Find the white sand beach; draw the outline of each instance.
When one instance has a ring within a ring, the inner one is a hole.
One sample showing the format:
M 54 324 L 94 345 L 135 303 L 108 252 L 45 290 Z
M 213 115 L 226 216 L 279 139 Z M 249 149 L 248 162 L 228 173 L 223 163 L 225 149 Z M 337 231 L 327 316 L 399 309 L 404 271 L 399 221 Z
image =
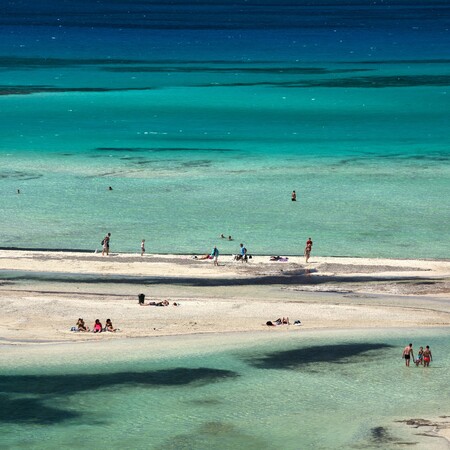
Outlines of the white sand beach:
M 100 254 L 26 251 L 0 251 L 0 270 L 6 275 L 0 285 L 0 297 L 3 318 L 0 328 L 0 339 L 11 344 L 114 339 L 149 336 L 261 331 L 272 333 L 298 332 L 304 329 L 329 329 L 450 326 L 450 261 L 365 259 L 359 258 L 313 257 L 307 265 L 302 257 L 289 257 L 288 262 L 273 262 L 266 256 L 256 256 L 247 263 L 235 262 L 230 255 L 221 256 L 219 267 L 214 267 L 211 261 L 195 260 L 191 256 L 114 254 L 107 257 Z M 120 331 L 116 333 L 78 333 L 69 331 L 81 316 L 90 328 L 98 317 L 103 324 L 108 317 Z M 137 295 L 142 292 L 146 295 L 145 303 L 169 300 L 168 307 L 139 306 Z M 291 325 L 268 327 L 265 322 L 288 316 Z M 301 326 L 292 325 L 295 320 L 301 320 Z M 173 306 L 174 301 L 182 306 Z
M 197 260 L 187 255 L 161 255 L 113 254 L 105 258 L 99 254 L 0 250 L 0 300 L 2 315 L 0 326 L 0 344 L 3 350 L 0 360 L 3 365 L 27 366 L 49 358 L 67 364 L 91 354 L 99 362 L 109 359 L 138 358 L 150 352 L 154 356 L 176 354 L 184 350 L 229 348 L 256 339 L 260 342 L 291 336 L 335 336 L 353 332 L 369 333 L 387 329 L 395 331 L 450 326 L 450 261 L 373 259 L 325 257 L 313 257 L 307 265 L 302 257 L 291 257 L 285 262 L 273 262 L 266 256 L 253 257 L 248 263 L 235 262 L 230 255 L 221 256 L 218 268 L 207 260 Z M 435 443 L 450 442 L 448 415 L 401 421 L 400 426 L 410 430 L 411 435 L 430 436 L 430 449 Z M 98 317 L 103 324 L 108 317 L 120 331 L 96 334 L 70 331 L 80 316 L 90 328 Z M 169 300 L 169 306 L 138 306 L 138 293 L 146 294 L 145 303 Z M 265 322 L 288 316 L 291 325 L 267 326 Z M 295 320 L 300 320 L 302 325 L 293 325 Z

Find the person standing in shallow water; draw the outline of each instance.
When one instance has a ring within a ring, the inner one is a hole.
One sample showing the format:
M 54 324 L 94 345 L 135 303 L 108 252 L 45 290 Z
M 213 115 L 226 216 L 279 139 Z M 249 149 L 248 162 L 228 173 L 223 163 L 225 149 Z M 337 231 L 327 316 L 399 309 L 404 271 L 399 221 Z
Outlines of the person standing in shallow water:
M 141 256 L 143 256 L 144 255 L 146 250 L 145 249 L 145 239 L 142 239 L 141 244 Z
M 423 352 L 423 363 L 424 367 L 429 367 L 430 361 L 432 361 L 432 354 L 429 346 L 427 345 L 424 351 Z
M 291 195 L 291 199 L 292 201 L 296 201 L 297 199 L 296 192 L 294 189 Z
M 410 360 L 413 359 L 414 359 L 413 346 L 411 342 L 409 345 L 404 348 L 402 356 L 405 360 L 405 364 L 408 368 L 410 365 Z
M 106 253 L 107 257 L 109 255 L 110 243 L 110 239 L 111 233 L 107 233 L 107 234 L 103 240 L 102 243 L 103 247 L 102 254 L 103 257 Z

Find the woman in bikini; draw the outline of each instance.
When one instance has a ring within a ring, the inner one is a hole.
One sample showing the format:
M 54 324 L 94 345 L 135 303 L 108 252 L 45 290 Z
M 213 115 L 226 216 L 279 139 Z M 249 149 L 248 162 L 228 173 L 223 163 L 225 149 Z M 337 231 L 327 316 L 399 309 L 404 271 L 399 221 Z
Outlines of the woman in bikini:
M 429 367 L 430 361 L 432 361 L 432 354 L 430 349 L 428 344 L 423 352 L 423 361 L 424 367 Z
M 114 328 L 112 323 L 111 319 L 107 319 L 106 322 L 105 326 L 104 331 L 115 332 L 117 329 Z

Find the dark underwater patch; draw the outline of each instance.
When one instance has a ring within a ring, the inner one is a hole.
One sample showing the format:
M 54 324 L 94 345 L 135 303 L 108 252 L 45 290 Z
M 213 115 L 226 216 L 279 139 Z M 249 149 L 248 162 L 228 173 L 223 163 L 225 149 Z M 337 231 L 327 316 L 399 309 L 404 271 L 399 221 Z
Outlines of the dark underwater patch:
M 0 69 L 7 69 L 15 70 L 20 69 L 34 69 L 63 68 L 85 66 L 112 65 L 143 64 L 142 60 L 117 59 L 99 58 L 69 58 L 29 57 L 7 56 L 2 56 L 0 59 Z
M 234 152 L 239 151 L 235 149 L 223 148 L 204 148 L 182 147 L 98 147 L 94 150 L 101 152 L 123 152 L 127 153 L 134 152 L 153 152 L 157 153 L 166 152 L 196 152 L 194 153 L 203 152 Z
M 0 179 L 11 179 L 11 178 L 19 180 L 32 180 L 41 178 L 44 175 L 40 174 L 36 174 L 27 172 L 15 171 L 3 171 L 1 172 L 0 173 Z
M 372 441 L 378 444 L 386 444 L 393 441 L 394 440 L 389 434 L 385 427 L 379 426 L 375 427 L 370 430 L 371 438 Z
M 234 371 L 206 368 L 179 368 L 142 372 L 127 372 L 92 374 L 33 375 L 0 375 L 0 392 L 6 393 L 72 395 L 79 392 L 123 386 L 165 386 L 204 385 L 221 380 L 238 376 Z
M 171 66 L 173 65 L 163 66 L 150 65 L 142 66 L 110 67 L 103 67 L 102 70 L 105 71 L 119 73 L 165 73 L 169 72 L 186 73 L 220 73 L 265 74 L 272 75 L 276 74 L 289 75 L 321 75 L 345 73 L 362 72 L 371 71 L 375 69 L 362 68 L 342 69 L 330 69 L 319 67 L 265 67 L 246 67 L 242 66 L 234 67 L 222 67 L 214 66 L 211 62 L 211 66 L 202 66 L 198 67 L 186 65 L 180 66 Z
M 382 343 L 365 343 L 343 344 L 330 344 L 328 345 L 307 347 L 290 350 L 273 352 L 260 356 L 250 358 L 246 361 L 252 366 L 263 369 L 300 369 L 316 363 L 342 364 L 347 363 L 358 357 L 363 357 L 369 352 L 377 350 L 385 350 L 393 346 Z
M 420 18 L 421 26 L 444 25 L 449 13 L 447 5 L 443 2 L 437 5 L 424 3 L 417 6 L 411 1 L 405 9 L 403 2 L 390 2 L 386 5 L 378 4 L 374 6 L 371 2 L 363 1 L 355 2 L 350 12 L 347 3 L 331 2 L 292 1 L 280 3 L 255 1 L 201 2 L 192 2 L 189 6 L 184 2 L 167 3 L 161 2 L 98 1 L 90 2 L 79 0 L 76 5 L 71 2 L 60 2 L 57 7 L 51 2 L 45 2 L 39 9 L 31 2 L 7 2 L 0 18 L 1 25 L 28 27 L 74 27 L 78 28 L 120 30 L 124 29 L 171 30 L 240 30 L 288 30 L 323 29 L 327 30 L 340 29 L 387 29 L 408 27 L 410 20 Z
M 209 167 L 212 165 L 212 161 L 210 160 L 198 160 L 196 161 L 189 161 L 183 162 L 179 165 L 183 168 L 188 168 L 205 167 Z
M 0 423 L 14 423 L 18 424 L 25 423 L 32 423 L 42 425 L 56 424 L 68 420 L 77 418 L 81 415 L 71 411 L 55 408 L 48 406 L 39 398 L 13 398 L 9 395 L 0 394 Z
M 440 58 L 436 59 L 417 59 L 395 60 L 392 59 L 380 60 L 352 61 L 341 61 L 342 64 L 374 65 L 390 64 L 401 65 L 405 65 L 428 64 L 450 64 L 450 59 Z
M 450 154 L 445 151 L 440 152 L 438 151 L 433 153 L 423 154 L 403 154 L 399 153 L 377 154 L 369 154 L 362 156 L 344 159 L 338 162 L 339 164 L 358 163 L 365 161 L 370 161 L 376 159 L 380 159 L 405 162 L 403 161 L 428 161 L 443 162 L 450 161 Z
M 377 426 L 370 429 L 370 436 L 369 440 L 370 442 L 370 447 L 374 446 L 381 448 L 386 448 L 393 445 L 398 446 L 406 446 L 417 445 L 417 442 L 411 442 L 405 441 L 392 435 L 385 427 L 381 426 Z
M 206 368 L 179 368 L 142 372 L 128 372 L 93 374 L 28 375 L 0 375 L 0 422 L 13 423 L 19 423 L 54 424 L 79 417 L 81 414 L 67 410 L 48 406 L 49 401 L 56 398 L 61 399 L 78 393 L 102 389 L 126 387 L 150 387 L 173 386 L 200 386 L 239 376 L 236 372 L 225 370 Z M 24 395 L 31 396 L 24 399 Z
M 311 80 L 289 81 L 272 81 L 224 83 L 203 84 L 198 87 L 243 87 L 262 86 L 292 88 L 396 88 L 407 87 L 430 86 L 450 86 L 450 75 L 400 75 L 396 76 L 371 76 L 329 79 Z
M 119 160 L 129 161 L 133 162 L 146 161 L 146 158 L 142 156 L 124 156 L 119 158 L 121 159 Z
M 113 88 L 91 87 L 81 87 L 67 88 L 42 85 L 18 85 L 14 86 L 0 85 L 0 96 L 17 95 L 30 95 L 38 93 L 72 93 L 76 92 L 95 93 L 111 92 L 134 91 L 143 91 L 151 90 L 155 89 L 151 87 L 133 88 Z
M 450 86 L 450 75 L 399 75 L 397 76 L 372 76 L 360 77 L 344 78 L 332 80 L 326 80 L 308 81 L 308 87 L 330 87 L 353 88 L 373 88 L 406 87 L 429 86 Z M 296 87 L 294 84 L 290 87 Z
M 67 58 L 35 57 L 4 56 L 0 56 L 0 69 L 11 69 L 9 70 L 64 68 L 87 66 L 106 66 L 141 65 L 155 65 L 157 66 L 174 64 L 179 65 L 194 65 L 229 64 L 273 64 L 273 61 L 254 61 L 250 62 L 244 61 L 216 60 L 206 60 L 208 61 L 196 60 L 164 59 L 150 60 L 118 58 Z
M 219 405 L 223 403 L 221 400 L 214 398 L 205 398 L 203 399 L 198 399 L 189 401 L 188 403 L 191 404 L 203 406 L 214 406 Z
M 212 449 L 248 449 L 261 450 L 273 448 L 273 442 L 269 443 L 263 440 L 243 432 L 237 427 L 230 423 L 215 421 L 211 421 L 202 424 L 191 433 L 180 434 L 167 440 L 162 446 L 156 447 L 157 449 L 172 450 Z

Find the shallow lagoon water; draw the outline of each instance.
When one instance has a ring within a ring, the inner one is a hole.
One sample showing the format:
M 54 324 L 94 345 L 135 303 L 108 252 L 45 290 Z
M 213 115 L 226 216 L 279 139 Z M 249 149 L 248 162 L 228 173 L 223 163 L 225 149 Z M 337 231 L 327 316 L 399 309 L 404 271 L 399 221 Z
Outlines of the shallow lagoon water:
M 101 343 L 66 347 L 70 354 L 60 347 L 52 357 L 44 354 L 50 350 L 40 349 L 27 360 L 18 357 L 16 367 L 8 364 L 1 369 L 0 384 L 4 406 L 0 426 L 2 447 L 53 448 L 96 440 L 96 447 L 171 448 L 271 448 L 278 441 L 283 448 L 399 448 L 409 442 L 417 442 L 416 448 L 445 448 L 440 440 L 419 436 L 395 420 L 446 415 L 450 406 L 444 395 L 450 380 L 446 368 L 450 362 L 444 348 L 449 332 L 440 328 L 420 331 L 400 330 L 345 331 L 317 333 L 301 331 L 283 336 L 279 334 L 247 336 L 170 338 Z M 430 369 L 412 367 L 407 370 L 401 357 L 402 348 L 410 339 L 416 346 L 430 344 L 435 358 Z M 203 339 L 210 339 L 208 347 L 203 345 Z

